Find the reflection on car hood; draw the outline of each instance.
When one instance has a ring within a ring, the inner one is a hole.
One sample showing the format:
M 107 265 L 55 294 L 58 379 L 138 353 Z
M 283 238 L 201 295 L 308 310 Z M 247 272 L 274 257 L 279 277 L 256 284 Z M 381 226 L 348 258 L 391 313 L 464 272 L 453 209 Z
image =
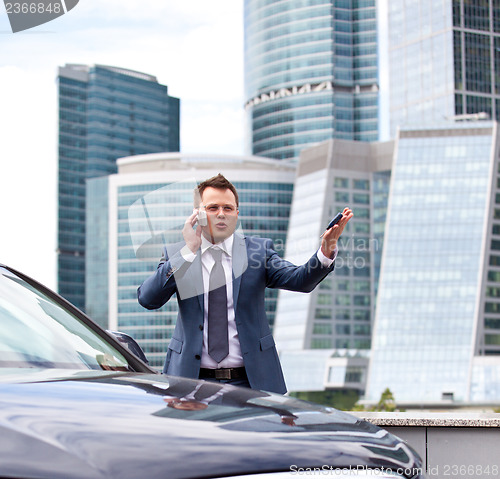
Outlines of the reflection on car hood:
M 417 468 L 422 465 L 409 447 L 385 431 L 368 423 L 336 410 L 269 393 L 168 376 L 103 372 L 85 372 L 65 373 L 33 371 L 29 374 L 0 378 L 0 477 L 72 478 L 174 478 L 211 477 L 271 471 L 290 471 L 290 467 L 356 466 Z

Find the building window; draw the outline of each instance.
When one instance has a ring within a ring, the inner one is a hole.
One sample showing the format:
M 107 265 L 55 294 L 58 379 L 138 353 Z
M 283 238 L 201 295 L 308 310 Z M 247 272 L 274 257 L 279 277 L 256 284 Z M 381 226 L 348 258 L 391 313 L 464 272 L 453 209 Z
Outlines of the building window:
M 318 293 L 317 301 L 318 305 L 331 305 L 332 303 L 332 296 L 328 294 L 324 294 L 320 293 L 319 295 Z
M 313 334 L 324 335 L 331 335 L 332 333 L 332 325 L 329 323 L 315 323 L 313 329 Z
M 367 234 L 371 233 L 370 232 L 370 227 L 369 223 L 354 223 L 353 225 L 354 229 L 354 233 Z
M 353 193 L 353 203 L 365 204 L 369 204 L 369 195 L 367 194 L 357 193 Z
M 490 287 L 490 286 L 486 288 L 486 296 L 488 297 L 499 298 L 500 296 L 500 287 Z
M 368 310 L 355 310 L 354 313 L 354 320 L 361 321 L 370 321 L 370 311 Z
M 500 313 L 500 303 L 494 303 L 488 302 L 486 303 L 485 304 L 485 312 L 488 313 Z
M 485 337 L 485 344 L 487 345 L 491 345 L 500 346 L 500 334 L 486 334 Z
M 341 335 L 349 335 L 350 333 L 350 325 L 348 324 L 337 324 L 336 327 L 336 334 Z
M 334 184 L 335 188 L 348 188 L 349 186 L 349 181 L 347 178 L 343 178 L 337 177 L 336 179 L 335 177 Z
M 330 309 L 322 308 L 317 308 L 315 314 L 315 318 L 318 319 L 331 319 L 332 315 L 332 311 Z
M 351 317 L 350 310 L 343 309 L 339 309 L 335 311 L 335 319 L 340 320 L 350 320 Z
M 365 190 L 369 190 L 369 181 L 367 180 L 363 180 L 359 179 L 357 180 L 353 180 L 353 188 L 356 189 Z
M 345 306 L 349 306 L 351 303 L 351 299 L 349 295 L 337 295 L 335 298 L 335 303 L 336 305 Z
M 339 291 L 349 291 L 350 287 L 350 281 L 348 280 L 339 280 L 335 282 L 336 288 L 336 290 Z
M 485 318 L 484 320 L 485 328 L 488 329 L 500 329 L 500 319 L 490 318 Z
M 336 202 L 344 204 L 345 203 L 349 203 L 349 193 L 347 192 L 337 191 L 335 194 L 335 200 Z
M 354 339 L 353 342 L 353 347 L 356 349 L 362 349 L 367 350 L 371 349 L 371 340 L 367 338 L 362 338 L 364 339 Z
M 488 271 L 488 281 L 493 282 L 500 282 L 500 271 Z
M 364 369 L 359 367 L 348 367 L 345 376 L 345 382 L 348 383 L 360 383 L 363 381 L 363 377 Z
M 366 335 L 366 336 L 370 335 L 371 329 L 369 324 L 356 324 L 353 326 L 353 330 L 354 334 L 359 336 Z
M 333 346 L 332 345 L 331 339 L 327 338 L 313 338 L 311 341 L 311 349 L 329 349 Z
M 355 208 L 354 210 L 355 216 L 356 218 L 361 219 L 369 219 L 370 217 L 370 210 L 367 208 Z
M 354 299 L 354 305 L 357 306 L 370 306 L 370 296 L 368 295 L 355 295 L 353 299 Z
M 350 343 L 349 339 L 336 339 L 335 343 L 335 347 L 338 349 L 349 349 L 350 347 Z
M 370 284 L 368 281 L 356 280 L 355 282 L 354 280 L 353 287 L 354 291 L 359 292 L 369 292 L 370 290 Z

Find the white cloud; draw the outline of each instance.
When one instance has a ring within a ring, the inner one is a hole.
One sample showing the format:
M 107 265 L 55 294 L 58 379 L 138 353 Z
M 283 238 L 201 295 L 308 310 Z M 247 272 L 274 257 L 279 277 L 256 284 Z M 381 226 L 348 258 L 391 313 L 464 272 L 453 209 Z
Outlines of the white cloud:
M 244 154 L 242 149 L 244 134 L 242 126 L 244 121 L 244 117 L 243 110 L 232 108 L 228 106 L 223 107 L 206 102 L 194 102 L 186 107 L 184 111 L 190 121 L 184 121 L 181 133 L 181 148 L 184 153 L 213 153 L 236 154 Z

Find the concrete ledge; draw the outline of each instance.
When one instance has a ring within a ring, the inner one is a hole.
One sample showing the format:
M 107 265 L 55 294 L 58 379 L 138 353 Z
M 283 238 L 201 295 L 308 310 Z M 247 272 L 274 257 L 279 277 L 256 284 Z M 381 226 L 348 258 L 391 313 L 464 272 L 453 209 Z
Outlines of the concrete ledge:
M 445 427 L 500 427 L 500 414 L 494 413 L 451 413 L 445 412 L 441 413 L 419 412 L 378 412 L 354 411 L 350 413 L 359 418 L 364 419 L 372 423 L 381 427 L 390 426 L 422 426 Z
M 498 457 L 500 449 L 500 414 L 490 413 L 458 412 L 454 413 L 446 412 L 439 413 L 423 412 L 401 412 L 397 413 L 356 411 L 351 413 L 356 417 L 363 419 L 385 429 L 403 440 L 415 449 L 422 458 L 424 471 L 428 479 L 475 479 L 480 478 L 489 479 L 500 478 L 500 461 Z

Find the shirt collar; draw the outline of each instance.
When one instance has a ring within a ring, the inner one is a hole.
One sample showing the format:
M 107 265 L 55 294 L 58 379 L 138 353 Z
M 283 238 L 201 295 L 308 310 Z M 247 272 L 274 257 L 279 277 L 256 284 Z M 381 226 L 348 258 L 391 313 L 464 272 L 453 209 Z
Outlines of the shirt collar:
M 231 257 L 232 253 L 234 238 L 234 234 L 233 234 L 227 238 L 222 242 L 215 245 L 208 240 L 202 234 L 201 239 L 202 240 L 201 247 L 201 253 L 202 255 L 210 248 L 215 246 L 219 248 Z

